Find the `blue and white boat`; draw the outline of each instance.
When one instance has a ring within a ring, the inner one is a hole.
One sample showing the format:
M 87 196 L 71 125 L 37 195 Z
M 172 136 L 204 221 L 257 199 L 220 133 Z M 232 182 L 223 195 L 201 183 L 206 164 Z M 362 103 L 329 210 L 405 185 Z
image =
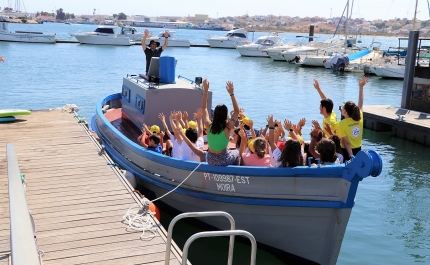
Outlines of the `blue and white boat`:
M 179 186 L 176 190 L 161 199 L 166 204 L 181 212 L 218 211 L 227 211 L 236 219 L 236 228 L 250 231 L 259 243 L 284 252 L 321 264 L 335 264 L 337 259 L 360 181 L 369 176 L 378 176 L 382 169 L 382 158 L 374 151 L 361 151 L 350 164 L 317 167 L 273 168 L 236 166 L 216 167 L 203 163 L 184 161 L 148 151 L 138 144 L 137 139 L 142 123 L 162 125 L 157 116 L 162 112 L 166 114 L 173 110 L 182 110 L 192 114 L 200 106 L 203 93 L 200 87 L 191 82 L 178 77 L 173 84 L 152 84 L 136 75 L 123 77 L 122 93 L 109 95 L 97 102 L 95 115 L 92 119 L 92 127 L 99 136 L 109 155 L 121 166 L 134 174 L 141 185 L 153 192 L 157 198 Z M 201 220 L 220 229 L 226 229 L 230 226 L 226 220 L 217 218 Z M 208 93 L 208 108 L 211 108 L 212 91 Z

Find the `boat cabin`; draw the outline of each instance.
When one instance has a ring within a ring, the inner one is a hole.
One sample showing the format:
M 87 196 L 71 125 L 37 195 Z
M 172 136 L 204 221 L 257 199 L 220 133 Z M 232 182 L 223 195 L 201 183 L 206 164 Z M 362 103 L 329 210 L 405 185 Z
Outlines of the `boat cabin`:
M 100 26 L 93 32 L 97 33 L 108 34 L 116 34 L 115 29 L 119 27 L 113 26 Z

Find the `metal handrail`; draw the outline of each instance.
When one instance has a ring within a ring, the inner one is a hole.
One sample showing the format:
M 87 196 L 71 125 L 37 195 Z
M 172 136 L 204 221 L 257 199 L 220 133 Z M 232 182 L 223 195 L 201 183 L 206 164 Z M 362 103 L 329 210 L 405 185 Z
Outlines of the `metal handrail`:
M 10 240 L 12 261 L 12 265 L 40 265 L 40 262 L 34 237 L 33 228 L 28 208 L 24 190 L 21 179 L 18 162 L 16 155 L 15 149 L 13 144 L 7 144 L 6 149 L 7 157 L 8 179 L 9 208 L 10 210 Z
M 182 265 L 186 265 L 188 253 L 188 250 L 192 242 L 197 239 L 203 237 L 211 237 L 224 236 L 241 235 L 249 238 L 251 242 L 252 247 L 251 250 L 251 258 L 250 265 L 255 265 L 256 259 L 256 241 L 252 234 L 246 231 L 242 230 L 229 230 L 225 231 L 217 231 L 203 232 L 197 233 L 190 237 L 186 242 L 184 246 L 182 258 Z
M 169 265 L 170 259 L 171 239 L 172 241 L 173 228 L 177 221 L 184 218 L 194 217 L 201 218 L 199 217 L 219 216 L 223 216 L 227 218 L 230 222 L 231 227 L 230 230 L 235 230 L 235 222 L 232 216 L 226 212 L 220 211 L 213 211 L 209 212 L 197 212 L 183 213 L 173 218 L 169 225 L 168 229 L 168 233 L 166 245 L 165 265 Z M 228 261 L 228 265 L 232 265 L 233 255 L 234 239 L 234 235 L 231 234 L 229 244 Z

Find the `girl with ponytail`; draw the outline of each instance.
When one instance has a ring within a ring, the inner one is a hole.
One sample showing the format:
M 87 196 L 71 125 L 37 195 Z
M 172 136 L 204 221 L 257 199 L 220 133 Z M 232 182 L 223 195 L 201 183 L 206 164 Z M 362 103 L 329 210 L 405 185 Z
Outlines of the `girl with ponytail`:
M 339 136 L 341 139 L 341 146 L 343 154 L 345 160 L 349 160 L 351 157 L 356 155 L 361 149 L 362 144 L 363 124 L 363 115 L 362 111 L 363 105 L 363 90 L 364 86 L 368 81 L 367 77 L 363 77 L 359 82 L 359 96 L 357 105 L 351 101 L 346 102 L 342 108 L 342 114 L 345 118 L 339 122 Z

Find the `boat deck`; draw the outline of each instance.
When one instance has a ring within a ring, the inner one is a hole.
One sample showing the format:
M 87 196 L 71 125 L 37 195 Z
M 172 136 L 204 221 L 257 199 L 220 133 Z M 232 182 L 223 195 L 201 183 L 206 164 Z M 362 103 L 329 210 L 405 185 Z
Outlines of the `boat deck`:
M 153 239 L 145 241 L 140 240 L 141 232 L 128 232 L 122 218 L 130 206 L 139 201 L 137 195 L 129 193 L 132 189 L 118 169 L 107 164 L 112 162 L 106 154 L 98 155 L 100 146 L 83 123 L 79 123 L 75 116 L 69 112 L 58 110 L 37 111 L 27 116 L 19 116 L 16 122 L 0 123 L 1 134 L 0 141 L 3 150 L 0 154 L 0 208 L 0 265 L 9 264 L 10 244 L 10 237 L 6 145 L 8 143 L 14 144 L 21 173 L 25 175 L 27 186 L 26 196 L 29 209 L 35 220 L 37 241 L 40 250 L 44 251 L 43 264 L 164 264 L 166 232 L 160 223 L 157 235 Z M 180 264 L 181 253 L 177 246 L 173 243 L 170 264 Z M 154 218 L 154 224 L 158 223 Z

